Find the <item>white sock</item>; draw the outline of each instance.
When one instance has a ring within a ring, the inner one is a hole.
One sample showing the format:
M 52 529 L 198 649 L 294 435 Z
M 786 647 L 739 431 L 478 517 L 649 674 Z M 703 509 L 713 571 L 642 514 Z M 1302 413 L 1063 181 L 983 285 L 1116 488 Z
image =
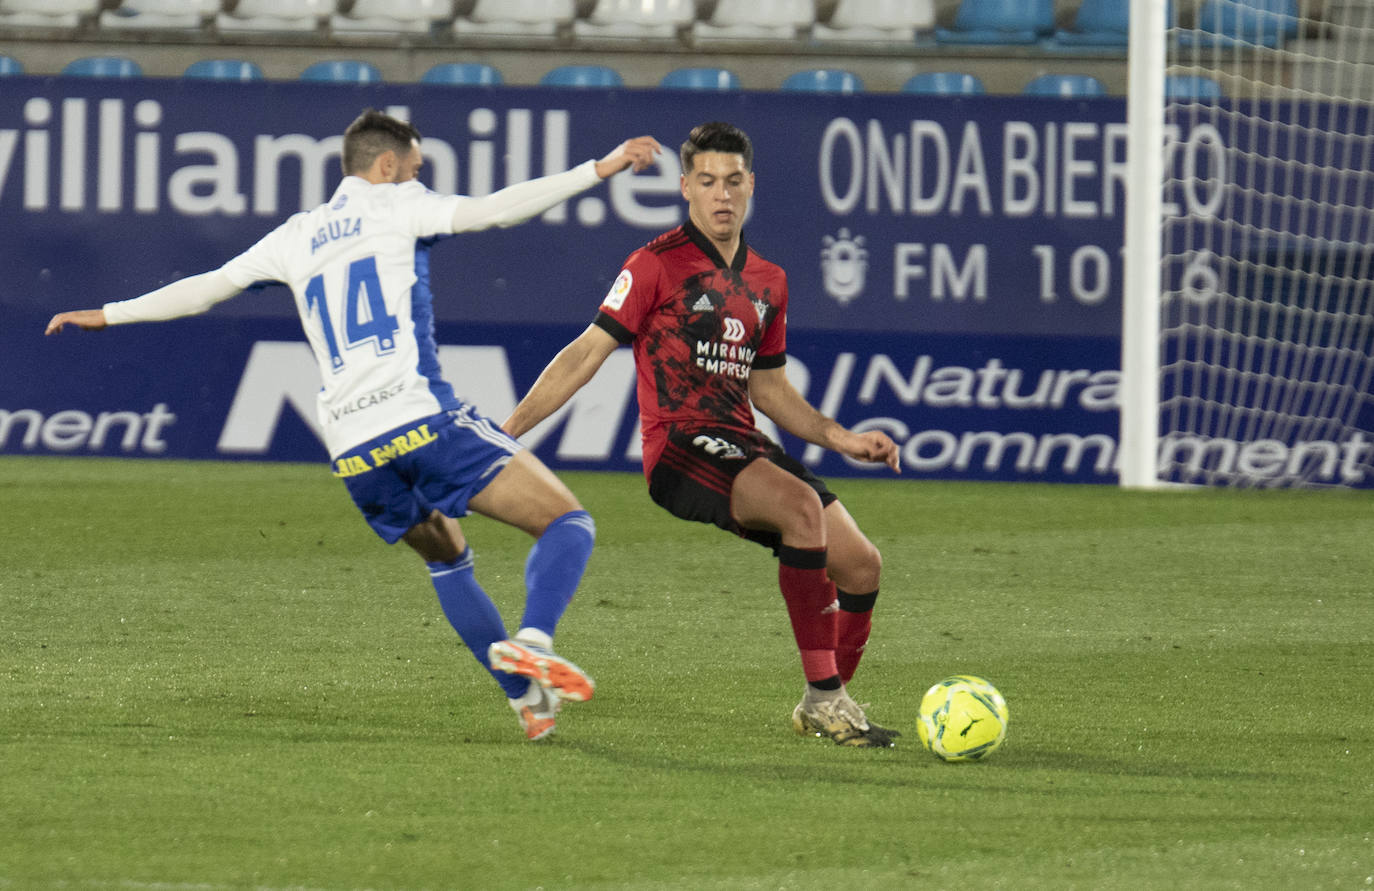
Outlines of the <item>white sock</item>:
M 807 684 L 804 699 L 807 703 L 814 703 L 838 700 L 847 697 L 846 688 L 842 685 L 835 690 L 821 690 Z
M 525 694 L 515 698 L 508 698 L 508 702 L 518 714 L 523 707 L 535 705 L 540 701 L 542 694 L 541 686 L 532 680 Z
M 552 637 L 545 632 L 537 628 L 529 627 L 523 627 L 515 634 L 515 639 L 527 644 L 539 647 L 548 650 L 552 650 Z

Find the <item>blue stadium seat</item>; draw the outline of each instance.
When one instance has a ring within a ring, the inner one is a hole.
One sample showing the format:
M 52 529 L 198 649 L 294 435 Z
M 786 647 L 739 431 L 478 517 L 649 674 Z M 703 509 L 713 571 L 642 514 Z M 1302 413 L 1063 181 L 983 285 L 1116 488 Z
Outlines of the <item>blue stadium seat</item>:
M 0 76 L 4 76 L 19 75 L 25 73 L 22 64 L 17 60 L 12 57 L 5 55 L 0 55 Z
M 238 59 L 203 59 L 192 63 L 183 73 L 183 77 L 194 79 L 229 81 L 254 81 L 264 79 L 264 73 L 258 65 L 250 61 Z
M 142 76 L 141 66 L 132 59 L 112 56 L 90 56 L 76 59 L 66 65 L 60 73 L 64 76 L 98 78 L 137 78 Z
M 666 88 L 713 91 L 724 91 L 740 89 L 740 80 L 735 73 L 727 69 L 699 67 L 697 68 L 682 68 L 671 71 L 660 81 L 660 86 Z
M 336 60 L 313 63 L 301 72 L 300 79 L 304 81 L 358 84 L 380 83 L 382 79 L 380 70 L 370 63 L 354 60 Z
M 623 79 L 617 70 L 609 67 L 598 65 L 569 65 L 556 68 L 546 73 L 540 80 L 541 85 L 549 86 L 583 88 L 618 87 L 623 85 Z
M 493 66 L 481 63 L 441 63 L 430 68 L 422 76 L 420 82 L 430 84 L 485 86 L 501 85 L 504 81 L 502 74 Z
M 936 40 L 941 43 L 970 44 L 1033 44 L 1054 32 L 1054 0 L 961 0 L 955 17 L 953 29 L 936 29 Z
M 1124 46 L 1128 44 L 1130 0 L 1082 0 L 1076 12 L 1073 29 L 1056 31 L 1055 42 L 1059 44 L 1098 46 Z
M 1222 97 L 1223 92 L 1218 82 L 1209 77 L 1194 75 L 1168 75 L 1164 82 L 1164 94 L 1166 99 L 1183 100 L 1195 100 L 1205 102 L 1214 102 Z
M 1027 83 L 1023 91 L 1024 95 L 1051 96 L 1069 98 L 1100 96 L 1106 95 L 1105 86 L 1097 79 L 1088 75 L 1068 74 L 1052 74 L 1039 75 Z
M 854 73 L 839 69 L 812 69 L 794 73 L 786 78 L 781 85 L 782 91 L 799 92 L 841 93 L 846 94 L 863 92 L 865 88 L 861 79 Z
M 1181 33 L 1179 38 L 1182 45 L 1197 45 L 1201 46 L 1245 44 L 1272 48 L 1280 46 L 1285 39 L 1296 36 L 1300 19 L 1298 0 L 1205 0 L 1197 13 L 1197 31 Z
M 906 93 L 942 95 L 980 95 L 986 92 L 983 82 L 974 75 L 958 72 L 922 72 L 906 81 L 901 91 Z

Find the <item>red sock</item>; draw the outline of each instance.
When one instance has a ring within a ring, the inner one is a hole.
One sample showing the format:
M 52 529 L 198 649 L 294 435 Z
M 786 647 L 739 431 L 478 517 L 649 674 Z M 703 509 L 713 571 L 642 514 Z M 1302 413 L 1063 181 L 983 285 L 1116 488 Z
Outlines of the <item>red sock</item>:
M 837 618 L 837 637 L 836 658 L 838 670 L 843 683 L 848 684 L 856 671 L 871 631 L 872 610 L 876 599 L 877 591 L 864 595 L 853 595 L 839 590 L 837 596 L 840 608 Z
M 808 682 L 824 681 L 836 677 L 839 673 L 836 661 L 837 624 L 836 591 L 825 570 L 826 549 L 801 549 L 784 545 L 779 548 L 779 583 L 800 653 L 805 677 Z

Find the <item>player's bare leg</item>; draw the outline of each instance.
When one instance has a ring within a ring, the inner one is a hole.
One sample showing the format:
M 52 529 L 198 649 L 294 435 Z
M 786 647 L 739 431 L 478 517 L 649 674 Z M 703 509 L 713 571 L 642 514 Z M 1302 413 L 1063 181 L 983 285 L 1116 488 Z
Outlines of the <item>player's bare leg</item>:
M 784 545 L 800 548 L 826 548 L 826 523 L 819 499 L 814 490 L 800 479 L 769 461 L 759 459 L 753 461 L 736 475 L 731 492 L 731 510 L 737 522 L 748 528 L 775 531 L 781 534 Z
M 593 696 L 595 684 L 579 667 L 552 651 L 554 629 L 580 581 L 594 541 L 594 524 L 568 488 L 532 452 L 518 451 L 493 480 L 468 503 L 473 510 L 521 529 L 537 538 L 526 564 L 526 604 L 520 630 L 511 638 L 492 643 L 487 654 L 492 669 L 529 678 L 563 699 L 585 701 Z
M 430 516 L 403 534 L 402 540 L 420 555 L 427 563 L 438 562 L 446 562 L 454 560 L 466 549 L 466 543 L 457 520 L 434 511 Z

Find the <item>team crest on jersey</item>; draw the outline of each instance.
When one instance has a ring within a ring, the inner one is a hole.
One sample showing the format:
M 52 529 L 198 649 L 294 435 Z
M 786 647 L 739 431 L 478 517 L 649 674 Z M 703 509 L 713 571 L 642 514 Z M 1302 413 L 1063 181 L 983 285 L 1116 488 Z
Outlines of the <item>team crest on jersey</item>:
M 766 301 L 754 297 L 751 301 L 758 315 L 759 323 L 761 326 L 765 324 L 769 305 Z
M 615 281 L 603 302 L 604 306 L 612 310 L 621 310 L 632 286 L 632 275 L 629 269 L 623 269 Z

